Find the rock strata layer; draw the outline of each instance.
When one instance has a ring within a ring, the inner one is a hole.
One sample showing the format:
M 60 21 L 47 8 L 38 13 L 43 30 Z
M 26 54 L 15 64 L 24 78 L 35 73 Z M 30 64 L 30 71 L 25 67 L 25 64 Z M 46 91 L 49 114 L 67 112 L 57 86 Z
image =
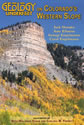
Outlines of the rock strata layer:
M 15 73 L 17 75 L 18 72 L 23 72 L 21 71 L 27 70 L 28 66 L 33 66 L 41 64 L 44 65 L 47 70 L 47 75 L 49 79 L 54 80 L 52 79 L 56 78 L 64 82 L 67 82 L 73 84 L 71 85 L 75 85 L 76 83 L 76 81 L 69 72 L 66 71 L 59 68 L 60 67 L 55 66 L 54 61 L 50 53 L 47 49 L 46 40 L 45 42 L 44 36 L 44 32 L 42 27 L 35 23 L 31 23 L 27 22 L 28 23 L 23 23 L 19 24 L 9 27 L 5 28 L 7 29 L 0 30 L 0 71 L 6 70 L 10 70 L 10 71 Z
M 8 41 L 9 39 L 11 43 L 12 41 L 12 46 L 6 51 L 5 52 L 3 55 L 3 58 L 9 62 L 9 63 L 14 64 L 20 64 L 29 66 L 33 65 L 44 64 L 53 64 L 54 66 L 54 62 L 50 53 L 47 49 L 46 42 L 44 38 L 44 35 L 43 28 L 37 24 L 33 23 L 28 23 L 24 24 L 19 24 L 19 25 L 8 29 L 8 33 L 9 32 L 5 37 L 7 38 L 8 36 Z

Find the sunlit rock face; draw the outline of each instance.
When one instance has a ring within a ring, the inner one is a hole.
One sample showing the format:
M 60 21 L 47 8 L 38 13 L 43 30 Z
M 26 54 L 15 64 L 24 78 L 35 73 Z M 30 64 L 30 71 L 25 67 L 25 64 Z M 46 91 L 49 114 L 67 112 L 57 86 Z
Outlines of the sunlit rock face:
M 2 40 L 5 39 L 6 43 L 7 44 L 9 45 L 3 54 L 2 58 L 2 62 L 4 59 L 6 63 L 12 66 L 15 65 L 20 65 L 29 66 L 41 64 L 50 64 L 54 65 L 54 62 L 52 57 L 50 53 L 47 49 L 46 40 L 45 42 L 44 36 L 44 32 L 42 27 L 35 23 L 22 23 L 24 24 L 19 24 L 15 26 L 12 26 L 6 29 L 6 33 L 5 31 L 1 33 L 0 32 L 0 36 Z M 5 68 L 5 65 L 4 66 Z
M 55 65 L 54 66 L 54 61 L 50 53 L 47 49 L 46 41 L 45 41 L 44 37 L 44 33 L 43 28 L 39 25 L 35 23 L 27 22 L 25 23 L 23 23 L 8 27 L 6 29 L 0 30 L 0 73 L 4 70 L 9 70 L 15 74 L 17 75 L 18 73 L 28 69 L 29 66 L 35 66 L 40 64 L 45 66 L 48 79 L 55 80 L 53 79 L 58 79 L 61 81 L 66 83 L 66 81 L 71 84 L 74 85 L 75 85 L 77 81 L 76 81 L 70 73 L 60 68 Z

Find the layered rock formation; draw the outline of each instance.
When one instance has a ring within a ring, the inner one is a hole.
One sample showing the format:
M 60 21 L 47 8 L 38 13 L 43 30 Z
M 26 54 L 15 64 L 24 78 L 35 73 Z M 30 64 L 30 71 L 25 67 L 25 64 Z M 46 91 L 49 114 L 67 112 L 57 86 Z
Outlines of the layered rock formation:
M 15 70 L 14 66 L 15 66 L 17 70 L 18 66 L 16 65 L 29 66 L 41 64 L 50 64 L 54 65 L 54 62 L 50 53 L 47 49 L 46 42 L 44 38 L 44 34 L 43 29 L 42 27 L 35 23 L 21 23 L 23 24 L 19 24 L 15 26 L 13 26 L 11 27 L 1 31 L 0 36 L 1 37 L 0 41 L 2 44 L 4 40 L 6 45 L 7 44 L 7 45 L 8 46 L 4 45 L 6 49 L 2 56 L 1 63 L 3 64 L 5 59 L 6 64 L 5 65 L 4 63 L 5 70 L 7 66 L 8 68 L 9 66 L 7 64 L 9 64 L 11 68 L 12 69 L 14 68 Z M 2 67 L 4 67 L 2 66 L 0 65 Z M 4 68 L 0 68 L 2 69 Z
M 50 53 L 47 49 L 46 40 L 45 42 L 43 28 L 39 25 L 35 23 L 31 23 L 27 22 L 25 23 L 23 23 L 8 27 L 5 29 L 0 31 L 0 71 L 6 70 L 10 70 L 10 71 L 15 73 L 17 75 L 18 72 L 23 72 L 21 71 L 27 70 L 28 66 L 33 66 L 41 64 L 45 66 L 47 70 L 47 75 L 49 79 L 53 79 L 56 78 L 64 82 L 66 82 L 70 83 L 74 85 L 76 84 L 76 81 L 69 72 L 65 71 L 54 65 L 54 61 Z

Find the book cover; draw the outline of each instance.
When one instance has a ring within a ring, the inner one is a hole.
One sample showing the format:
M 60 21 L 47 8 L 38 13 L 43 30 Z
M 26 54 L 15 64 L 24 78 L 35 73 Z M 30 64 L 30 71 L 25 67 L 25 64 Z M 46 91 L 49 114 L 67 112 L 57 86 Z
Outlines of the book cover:
M 84 2 L 81 0 L 52 0 L 54 1 L 48 0 L 47 1 L 41 0 L 42 1 L 36 0 L 1 0 L 0 5 L 0 125 L 34 125 L 32 124 L 41 125 L 54 125 L 52 124 L 59 125 L 84 125 L 84 34 L 84 30 L 83 32 L 84 26 L 84 8 L 83 6 Z

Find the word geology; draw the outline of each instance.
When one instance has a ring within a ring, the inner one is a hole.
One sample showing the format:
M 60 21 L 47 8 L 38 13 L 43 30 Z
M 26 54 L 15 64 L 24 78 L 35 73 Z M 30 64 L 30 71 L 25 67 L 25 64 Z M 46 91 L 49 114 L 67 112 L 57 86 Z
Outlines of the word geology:
M 21 3 L 17 2 L 19 3 L 15 2 L 10 2 L 2 4 L 2 8 L 4 12 L 5 10 L 6 15 L 9 15 L 7 16 L 11 15 L 15 16 L 16 15 L 22 15 L 20 16 L 24 15 L 28 15 L 26 16 L 32 15 L 33 10 L 34 11 L 36 3 L 33 4 L 31 3 L 19 2 Z

